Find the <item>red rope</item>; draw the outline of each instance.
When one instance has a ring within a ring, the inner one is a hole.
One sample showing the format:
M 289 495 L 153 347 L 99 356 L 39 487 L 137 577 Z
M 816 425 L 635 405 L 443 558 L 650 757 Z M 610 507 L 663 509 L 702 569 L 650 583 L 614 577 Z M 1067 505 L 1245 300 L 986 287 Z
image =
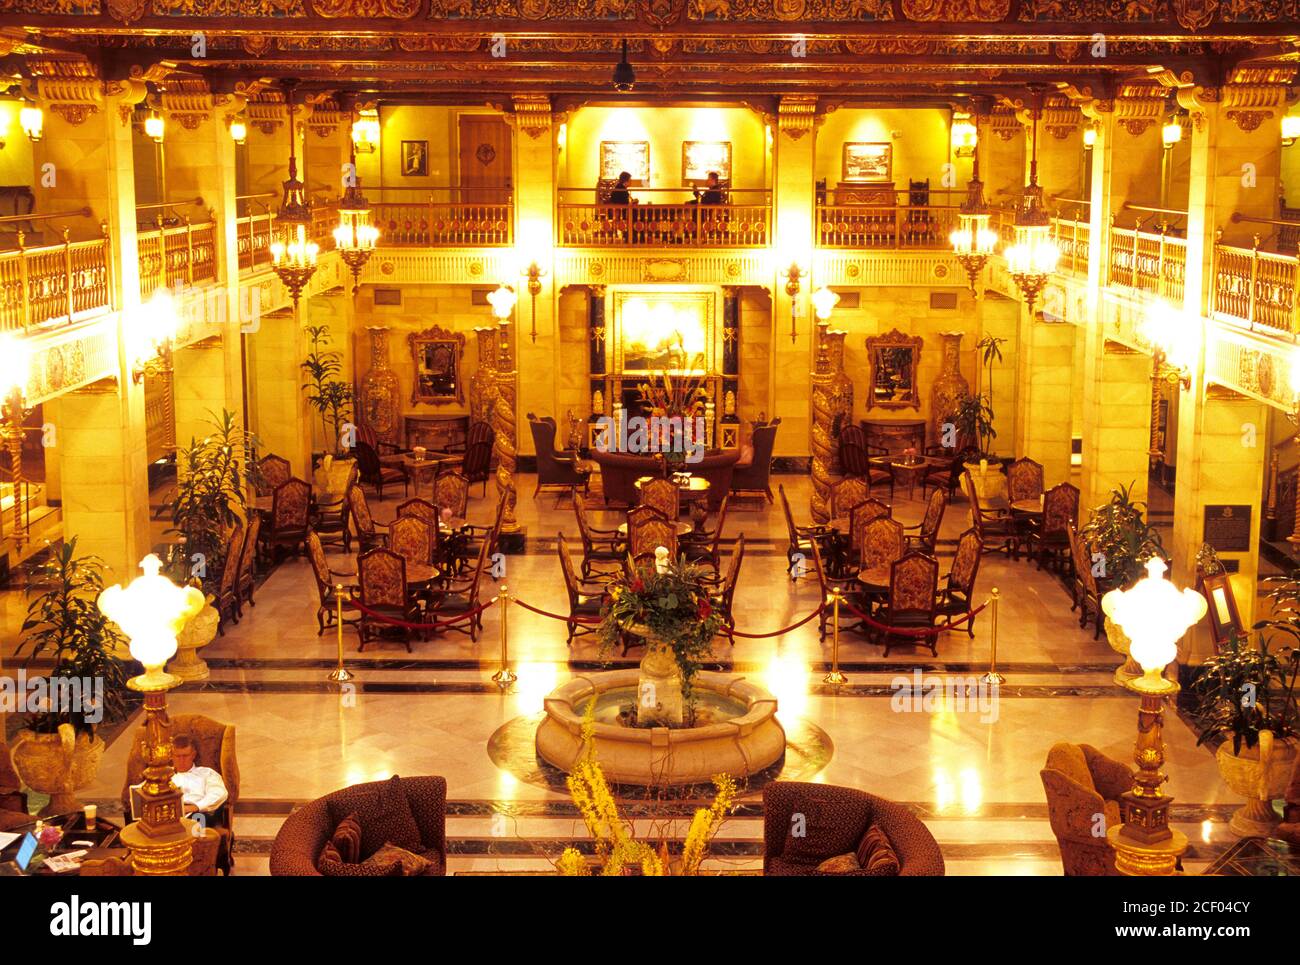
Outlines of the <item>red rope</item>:
M 730 636 L 754 639 L 760 639 L 773 637 L 785 634 L 805 624 L 823 612 L 824 606 L 816 609 L 802 619 L 788 627 L 767 633 L 748 633 L 723 627 L 722 632 Z
M 473 609 L 448 620 L 428 623 L 405 621 L 373 610 L 363 605 L 357 600 L 352 600 L 351 604 L 367 616 L 379 622 L 411 630 L 435 630 L 450 627 L 476 617 L 495 603 L 498 599 L 494 598 L 482 604 Z
M 846 601 L 842 599 L 841 604 L 873 628 L 884 631 L 892 635 L 917 638 L 937 635 L 971 620 L 989 605 L 988 601 L 957 619 L 938 626 L 922 628 L 911 628 L 895 627 L 875 620 L 865 613 Z
M 512 598 L 514 602 L 525 609 L 540 615 L 568 623 L 575 623 L 587 625 L 598 625 L 604 621 L 598 618 L 571 616 L 565 616 L 537 608 L 517 598 Z

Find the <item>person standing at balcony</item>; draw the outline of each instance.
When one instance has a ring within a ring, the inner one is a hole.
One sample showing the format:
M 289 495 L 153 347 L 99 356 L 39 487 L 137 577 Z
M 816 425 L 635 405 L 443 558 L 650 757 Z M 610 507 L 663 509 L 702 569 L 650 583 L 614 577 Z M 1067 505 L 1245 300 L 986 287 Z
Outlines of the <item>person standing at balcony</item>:
M 619 174 L 614 186 L 609 193 L 608 204 L 613 205 L 627 205 L 633 203 L 629 192 L 630 172 L 624 171 Z

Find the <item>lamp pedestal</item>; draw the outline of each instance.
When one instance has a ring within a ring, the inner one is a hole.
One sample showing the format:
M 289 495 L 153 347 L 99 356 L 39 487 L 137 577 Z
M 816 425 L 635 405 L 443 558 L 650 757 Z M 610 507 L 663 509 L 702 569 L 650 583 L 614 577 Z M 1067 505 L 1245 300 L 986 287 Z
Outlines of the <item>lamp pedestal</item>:
M 1134 760 L 1138 767 L 1133 788 L 1120 797 L 1124 822 L 1120 827 L 1107 829 L 1107 839 L 1116 853 L 1116 867 L 1121 874 L 1135 876 L 1166 876 L 1177 874 L 1177 861 L 1189 845 L 1187 836 L 1168 827 L 1168 810 L 1174 799 L 1161 791 L 1167 776 L 1161 771 L 1165 761 L 1162 735 L 1164 698 L 1179 691 L 1178 685 L 1159 675 L 1158 671 L 1137 679 L 1127 687 L 1140 695 L 1138 735 L 1134 751 Z
M 169 674 L 160 674 L 161 679 L 150 679 L 150 673 L 128 680 L 128 687 L 144 692 L 145 726 L 144 752 L 146 764 L 141 792 L 144 800 L 142 818 L 126 826 L 119 837 L 122 843 L 131 850 L 135 874 L 157 876 L 186 876 L 192 860 L 192 847 L 197 823 L 183 817 L 182 793 L 170 780 L 174 773 L 169 719 L 166 710 L 166 692 L 180 680 Z

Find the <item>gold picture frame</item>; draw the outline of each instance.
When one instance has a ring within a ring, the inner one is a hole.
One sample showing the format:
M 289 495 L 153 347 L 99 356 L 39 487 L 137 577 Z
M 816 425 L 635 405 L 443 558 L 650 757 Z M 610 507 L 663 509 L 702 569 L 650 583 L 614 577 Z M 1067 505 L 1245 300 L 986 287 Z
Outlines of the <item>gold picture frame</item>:
M 464 404 L 464 381 L 462 377 L 462 365 L 465 343 L 464 333 L 448 331 L 436 325 L 422 331 L 408 334 L 407 339 L 412 358 L 413 370 L 411 404 Z
M 667 371 L 674 375 L 685 374 L 697 375 L 713 373 L 715 364 L 715 298 L 712 292 L 631 289 L 616 291 L 613 298 L 614 350 L 614 373 L 646 374 Z M 664 324 L 661 316 L 673 313 L 676 323 L 689 329 L 680 329 L 688 359 L 700 363 L 686 367 L 674 364 L 675 335 L 680 331 Z M 646 332 L 653 335 L 655 344 L 650 344 Z
M 867 388 L 866 401 L 868 410 L 877 407 L 888 409 L 919 408 L 919 360 L 923 345 L 923 337 L 907 335 L 895 329 L 883 335 L 873 336 L 866 339 L 869 362 L 869 383 Z
M 892 158 L 893 144 L 886 142 L 845 142 L 842 151 L 842 181 L 856 183 L 892 183 Z
M 621 172 L 626 171 L 632 175 L 630 187 L 644 187 L 650 182 L 650 145 L 648 141 L 601 141 L 599 145 L 599 176 L 602 181 L 615 181 Z
M 731 180 L 732 158 L 732 143 L 724 141 L 682 141 L 682 186 L 699 186 L 706 183 L 709 172 L 714 170 L 724 184 Z

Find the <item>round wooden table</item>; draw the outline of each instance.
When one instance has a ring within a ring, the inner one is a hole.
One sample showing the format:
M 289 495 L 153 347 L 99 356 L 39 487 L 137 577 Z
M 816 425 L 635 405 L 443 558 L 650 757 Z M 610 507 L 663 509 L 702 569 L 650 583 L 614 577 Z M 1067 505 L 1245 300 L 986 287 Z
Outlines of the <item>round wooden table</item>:
M 868 463 L 885 468 L 890 472 L 896 486 L 906 485 L 909 500 L 913 499 L 915 484 L 932 468 L 948 464 L 951 461 L 939 457 L 917 456 L 910 460 L 897 454 L 871 457 Z
M 1041 515 L 1044 510 L 1044 500 L 1042 496 L 1036 499 L 1018 500 L 1010 503 L 1010 509 L 1014 512 L 1030 515 Z
M 679 537 L 684 536 L 691 532 L 694 528 L 694 523 L 687 521 L 678 521 L 674 524 Z M 622 536 L 626 537 L 627 533 L 627 523 L 623 522 L 618 525 L 617 532 Z
M 855 579 L 868 590 L 885 590 L 889 588 L 892 569 L 892 564 L 887 564 L 860 571 Z
M 702 531 L 707 517 L 708 497 L 711 485 L 708 479 L 691 475 L 686 481 L 677 483 L 679 491 L 679 499 L 686 504 L 690 513 L 694 530 Z M 635 480 L 634 486 L 640 491 L 643 483 L 658 477 L 644 476 Z
M 463 457 L 458 456 L 427 454 L 422 458 L 418 459 L 411 454 L 402 454 L 394 460 L 394 465 L 400 465 L 407 473 L 410 479 L 416 496 L 419 496 L 421 482 L 427 478 L 432 492 L 433 484 L 442 466 L 458 461 Z
M 439 571 L 436 566 L 408 562 L 406 564 L 406 581 L 408 585 L 426 584 L 439 577 Z

